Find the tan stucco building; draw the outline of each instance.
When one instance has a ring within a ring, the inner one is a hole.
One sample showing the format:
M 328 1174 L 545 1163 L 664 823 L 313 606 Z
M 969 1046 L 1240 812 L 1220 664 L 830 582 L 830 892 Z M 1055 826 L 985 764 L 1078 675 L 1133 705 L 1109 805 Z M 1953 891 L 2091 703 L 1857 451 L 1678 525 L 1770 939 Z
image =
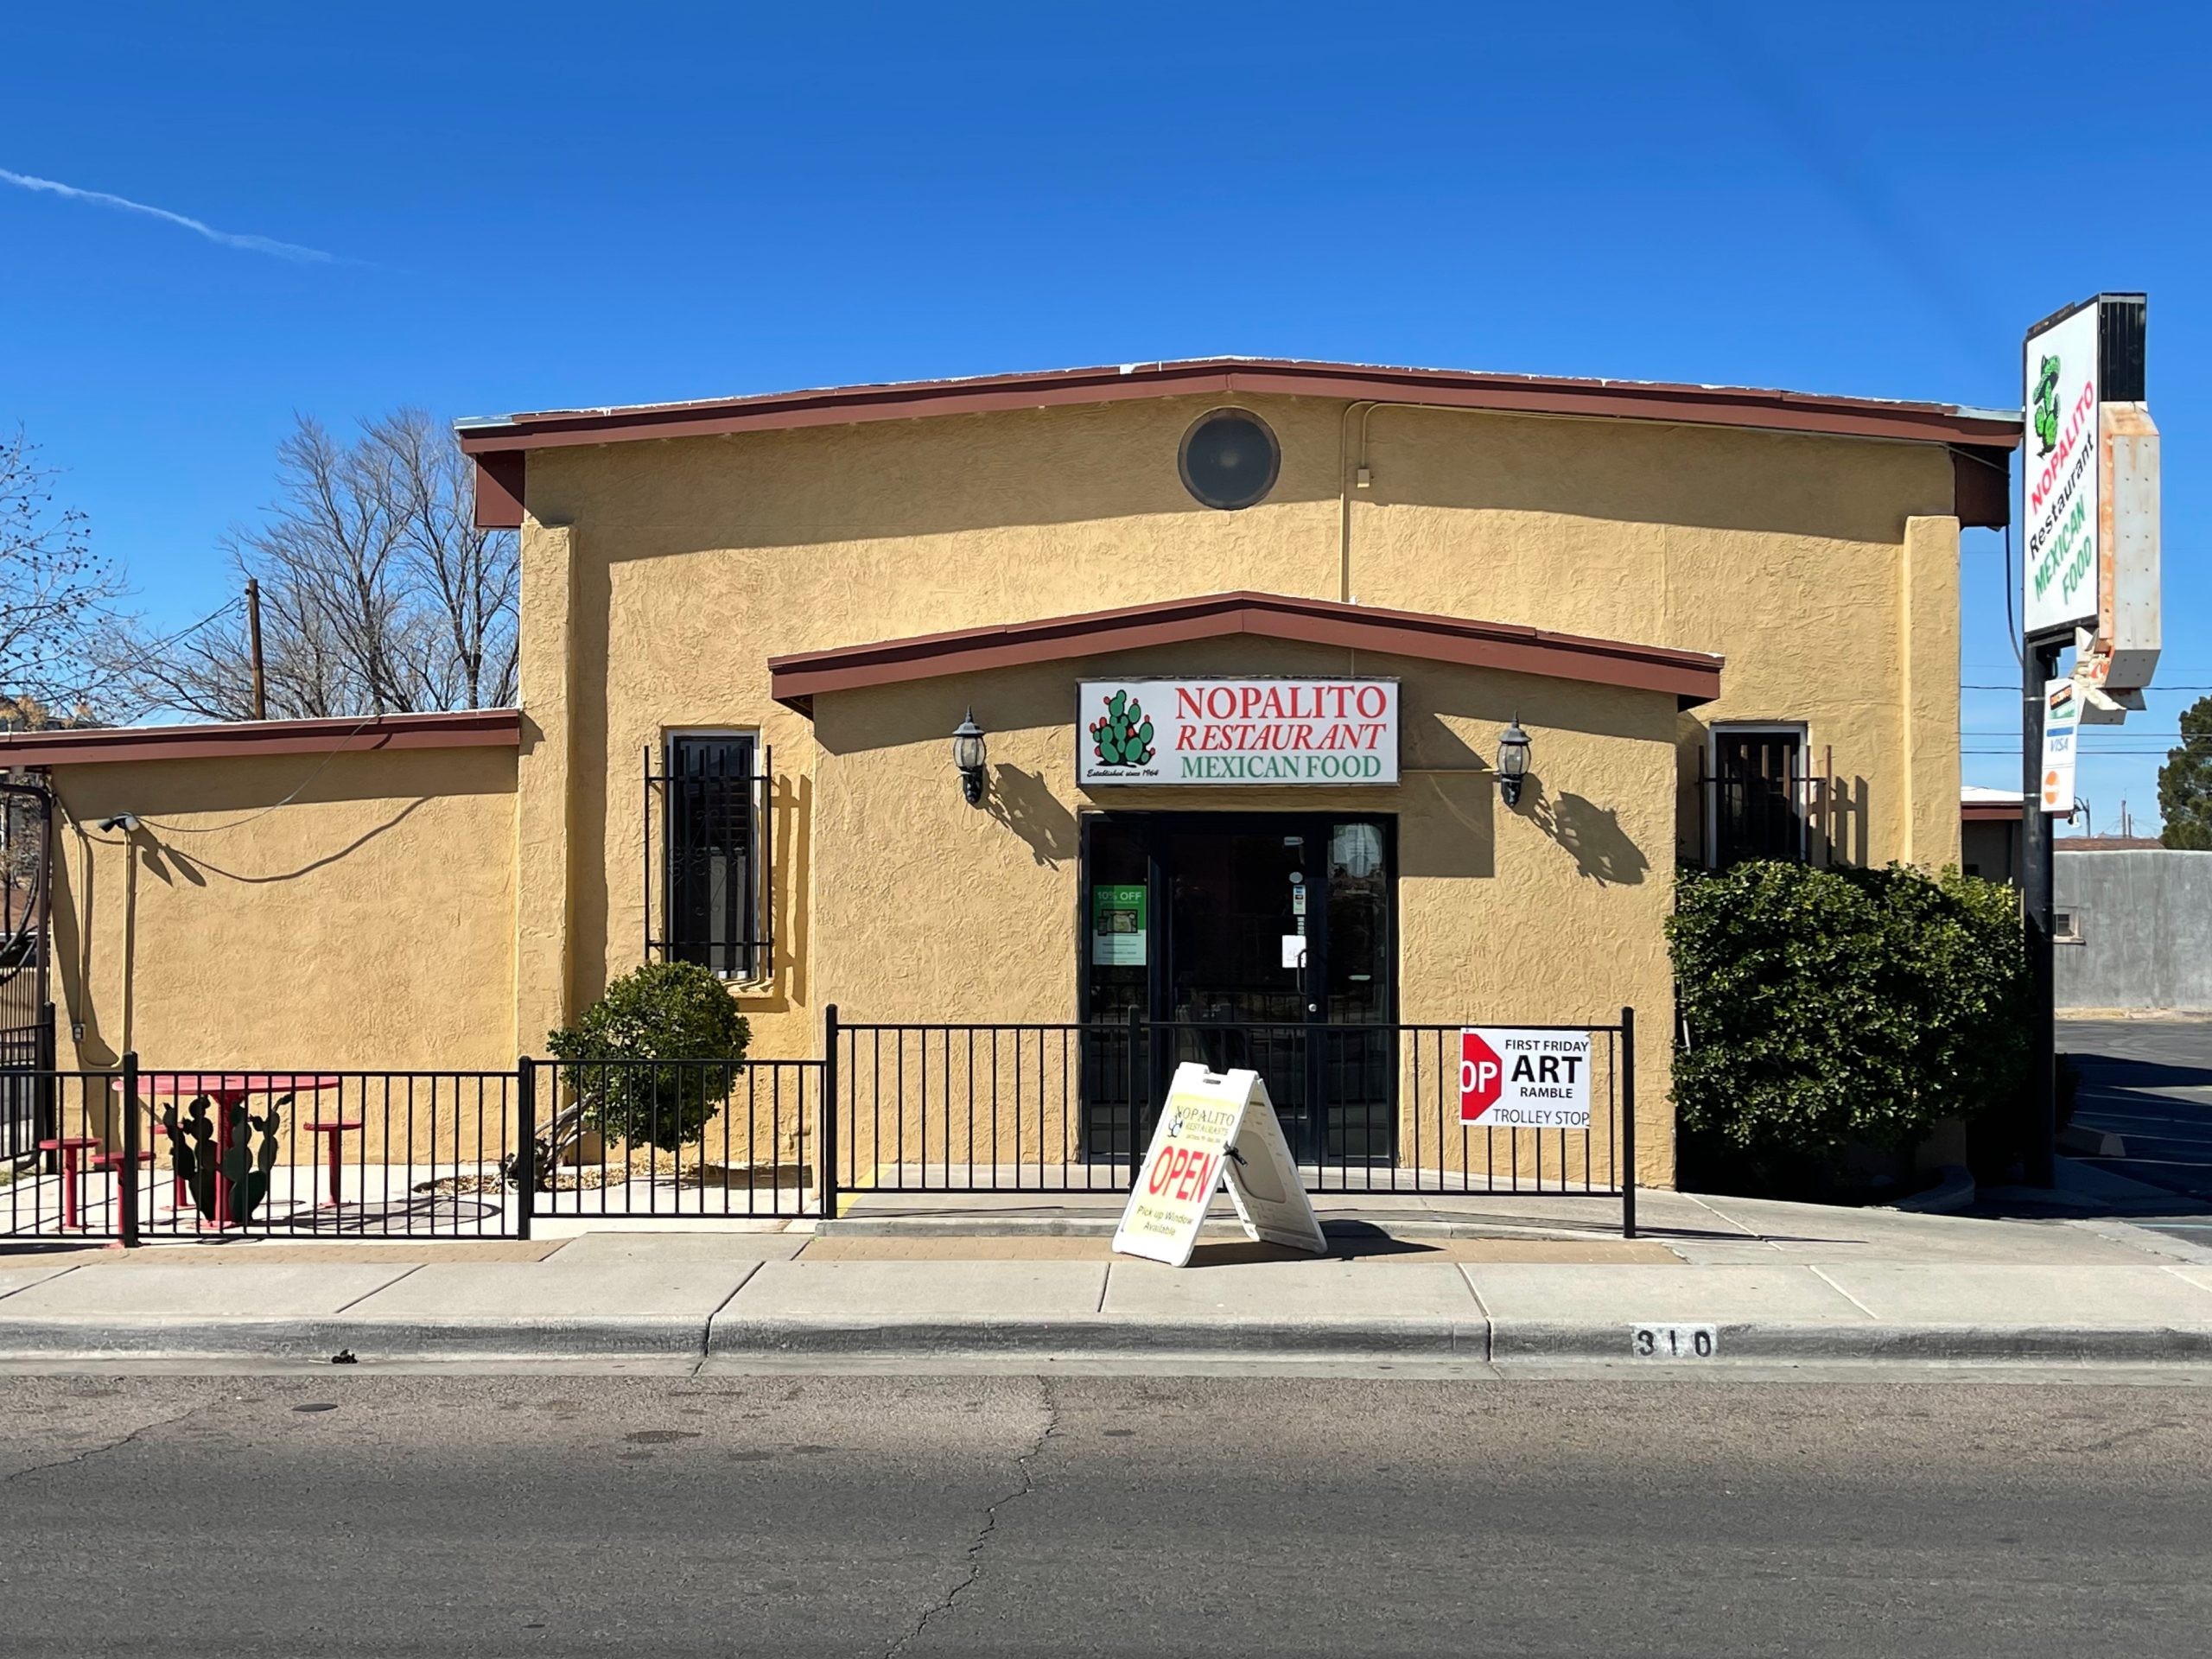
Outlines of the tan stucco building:
M 1643 1177 L 1672 1176 L 1665 1055 L 1673 1002 L 1662 931 L 1677 861 L 1755 854 L 1937 867 L 1960 861 L 1959 530 L 2003 522 L 2017 416 L 1798 394 L 1227 359 L 518 416 L 462 425 L 484 522 L 521 532 L 521 711 L 24 736 L 0 741 L 10 765 L 49 768 L 62 807 L 53 926 L 64 1063 L 107 1064 L 128 1044 L 156 1065 L 502 1066 L 648 954 L 691 956 L 727 975 L 764 1055 L 815 1055 L 826 1004 L 853 1021 L 1064 1023 L 1597 1024 L 1639 1010 Z M 1116 690 L 1143 705 L 1152 733 L 1108 756 L 1094 730 Z M 971 712 L 985 754 L 972 779 L 955 767 L 953 734 Z M 1527 775 L 1505 799 L 1501 736 L 1527 734 Z M 1361 1082 L 1385 1115 L 1399 1084 Z

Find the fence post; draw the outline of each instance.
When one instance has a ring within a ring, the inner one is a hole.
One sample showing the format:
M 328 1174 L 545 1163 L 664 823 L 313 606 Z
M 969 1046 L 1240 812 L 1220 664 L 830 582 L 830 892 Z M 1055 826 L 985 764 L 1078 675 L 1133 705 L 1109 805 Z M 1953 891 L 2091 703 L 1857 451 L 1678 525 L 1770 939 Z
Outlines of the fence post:
M 1621 1096 L 1623 1114 L 1622 1149 L 1624 1168 L 1622 1179 L 1623 1205 L 1623 1237 L 1635 1238 L 1637 1178 L 1634 1007 L 1624 1007 L 1621 1014 L 1622 1068 Z
M 124 1248 L 135 1247 L 140 1243 L 137 1173 L 141 1143 L 138 1113 L 139 1061 L 135 1049 L 123 1055 L 120 1109 L 123 1113 L 120 1181 L 118 1190 L 118 1238 Z
M 1143 1010 L 1133 1004 L 1128 1013 L 1126 1096 L 1128 1119 L 1128 1140 L 1130 1188 L 1134 1190 L 1138 1180 L 1145 1150 L 1141 1141 L 1141 1110 L 1139 1102 L 1140 1050 L 1145 1037 Z
M 35 1132 L 31 1142 L 60 1137 L 59 1105 L 58 1049 L 54 1006 L 49 1002 L 43 1006 L 41 1024 L 35 1039 L 34 1090 Z M 49 1154 L 41 1166 L 48 1173 L 57 1166 L 57 1154 Z
M 525 1054 L 518 1058 L 515 1077 L 519 1140 L 512 1168 L 516 1191 L 516 1236 L 523 1241 L 531 1239 L 534 1212 L 537 1154 L 536 1137 L 537 1118 L 536 1062 Z
M 837 1006 L 832 1001 L 824 1007 L 823 1063 L 819 1075 L 816 1135 L 817 1182 L 819 1220 L 835 1220 L 838 1208 L 836 1131 L 839 1072 L 838 1052 L 840 1027 Z

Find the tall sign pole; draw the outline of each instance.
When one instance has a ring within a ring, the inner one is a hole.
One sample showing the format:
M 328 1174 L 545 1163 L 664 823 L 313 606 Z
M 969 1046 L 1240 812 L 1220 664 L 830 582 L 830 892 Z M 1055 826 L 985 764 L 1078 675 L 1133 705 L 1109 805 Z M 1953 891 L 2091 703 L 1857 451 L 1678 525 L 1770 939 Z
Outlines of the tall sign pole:
M 2145 296 L 2105 293 L 2059 312 L 2028 330 L 2023 354 L 2026 438 L 2023 474 L 2023 904 L 2031 992 L 2031 1073 L 2023 1145 L 2028 1181 L 2047 1187 L 2055 1179 L 2056 1116 L 2054 960 L 2055 820 L 2075 810 L 2075 740 L 2079 725 L 2116 724 L 2140 708 L 2159 653 L 2158 436 L 2145 405 Z M 2059 661 L 2069 645 L 2077 654 L 2070 677 L 2058 677 Z

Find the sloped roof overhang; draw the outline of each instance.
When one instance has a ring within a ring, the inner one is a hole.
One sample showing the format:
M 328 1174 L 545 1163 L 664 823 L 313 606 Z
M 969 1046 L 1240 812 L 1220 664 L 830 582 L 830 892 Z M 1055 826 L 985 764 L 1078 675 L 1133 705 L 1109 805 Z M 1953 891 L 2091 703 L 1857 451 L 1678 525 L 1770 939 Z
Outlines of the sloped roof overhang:
M 520 413 L 458 423 L 460 447 L 477 461 L 478 521 L 483 527 L 515 527 L 522 522 L 528 453 L 535 449 L 1014 410 L 1179 396 L 1293 396 L 1593 419 L 1614 418 L 1934 443 L 1953 450 L 1959 516 L 1967 524 L 2002 524 L 2009 497 L 2009 452 L 2023 442 L 2019 414 L 1944 404 L 1830 396 L 1769 389 L 1537 376 L 1259 358 L 1215 358 L 946 379 L 864 385 L 689 402 Z
M 520 747 L 520 713 L 513 708 L 419 714 L 144 727 L 62 728 L 0 734 L 0 767 L 45 768 L 55 766 L 356 752 Z
M 1243 634 L 1671 694 L 1684 709 L 1718 696 L 1723 659 L 1717 656 L 1478 620 L 1262 593 L 1235 592 L 1109 610 L 907 638 L 771 658 L 772 695 L 781 703 L 810 715 L 817 695 Z

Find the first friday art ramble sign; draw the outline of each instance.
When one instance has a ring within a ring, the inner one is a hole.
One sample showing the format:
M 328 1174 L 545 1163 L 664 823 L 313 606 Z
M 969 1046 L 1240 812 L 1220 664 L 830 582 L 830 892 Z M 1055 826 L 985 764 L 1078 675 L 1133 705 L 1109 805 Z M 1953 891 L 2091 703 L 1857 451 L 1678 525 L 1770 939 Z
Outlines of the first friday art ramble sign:
M 1079 785 L 1395 785 L 1399 781 L 1399 686 L 1395 681 L 1363 679 L 1143 679 L 1079 683 L 1077 779 Z

